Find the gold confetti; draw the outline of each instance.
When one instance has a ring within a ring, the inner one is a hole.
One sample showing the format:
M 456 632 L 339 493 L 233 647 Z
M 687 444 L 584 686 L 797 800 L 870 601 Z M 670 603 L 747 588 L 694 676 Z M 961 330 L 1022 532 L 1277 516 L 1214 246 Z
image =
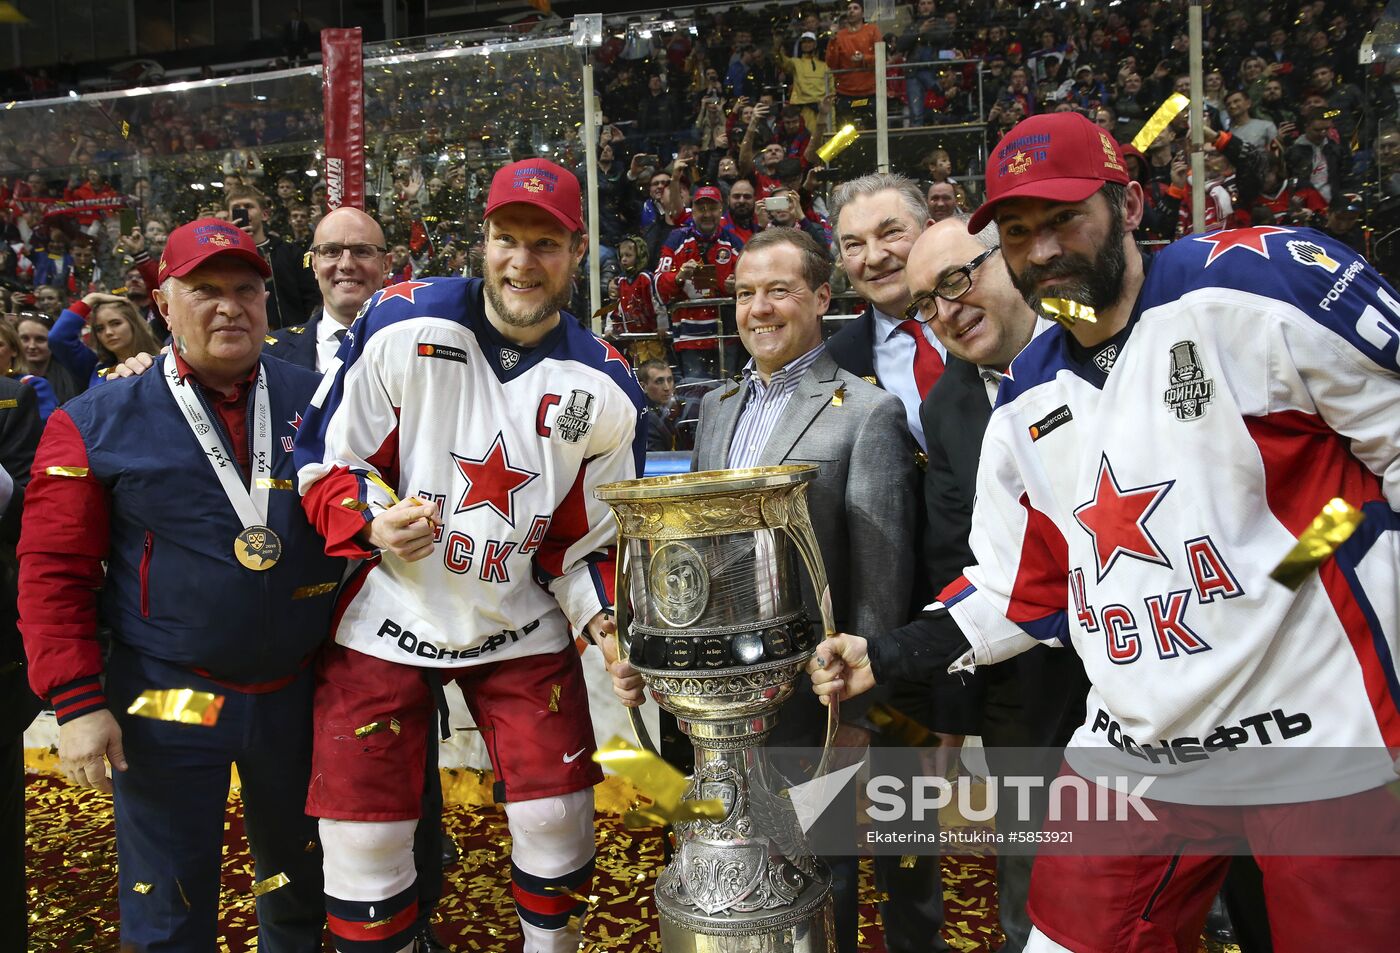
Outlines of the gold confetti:
M 551 695 L 548 707 L 551 712 L 559 712 L 559 704 L 562 688 L 561 684 L 553 684 L 551 687 Z
M 840 385 L 833 394 L 831 401 L 831 405 L 835 407 L 844 406 L 845 389 L 844 385 Z
M 1189 97 L 1179 93 L 1173 93 L 1156 110 L 1130 143 L 1135 149 L 1145 153 L 1158 136 L 1189 104 Z
M 855 125 L 848 123 L 840 128 L 831 138 L 818 149 L 817 153 L 822 162 L 828 164 L 832 162 L 834 158 L 855 142 L 858 137 Z
M 294 482 L 290 479 L 258 478 L 256 481 L 256 487 L 261 488 L 280 490 L 290 490 L 294 489 Z
M 317 848 L 317 842 L 313 840 L 312 841 L 308 841 L 304 848 L 304 852 L 309 853 L 314 852 Z
M 17 407 L 19 402 L 17 398 L 11 398 L 9 399 L 0 400 L 0 409 L 8 409 Z
M 251 892 L 254 897 L 260 897 L 269 892 L 280 888 L 290 883 L 290 878 L 284 873 L 279 873 L 267 879 L 252 884 L 251 888 Z
M 390 718 L 387 722 L 379 721 L 372 722 L 356 729 L 354 733 L 357 738 L 363 738 L 376 733 L 386 730 L 390 730 L 396 735 L 401 734 L 401 726 L 399 722 L 396 718 Z
M 1357 530 L 1365 515 L 1341 498 L 1334 498 L 1326 504 L 1320 513 L 1300 535 L 1296 544 L 1270 574 L 1271 578 L 1293 590 L 1298 589 L 1309 574 L 1331 556 Z
M 295 600 L 310 598 L 328 593 L 334 591 L 338 585 L 337 581 L 324 583 L 301 587 L 294 590 L 292 594 L 292 599 Z
M 392 922 L 393 916 L 376 921 L 368 922 L 361 924 L 362 928 L 366 930 L 377 929 L 385 926 Z
M 144 690 L 128 707 L 128 714 L 159 720 L 195 725 L 212 726 L 216 724 L 224 701 L 224 696 L 191 689 Z
M 728 814 L 724 804 L 720 799 L 683 800 L 687 784 L 686 778 L 676 769 L 654 753 L 633 747 L 616 736 L 595 753 L 594 760 L 633 782 L 654 803 L 624 814 L 624 826 L 630 829 L 670 825 L 678 822 L 701 819 L 719 820 Z
M 339 503 L 342 507 L 362 512 L 369 508 L 369 504 L 354 498 L 346 497 Z
M 145 882 L 138 882 L 133 885 L 133 889 L 136 893 L 144 895 L 149 893 L 152 888 L 152 884 Z
M 265 343 L 272 345 L 274 345 L 278 343 L 277 339 L 270 335 L 266 335 L 264 338 Z
M 90 468 L 84 467 L 56 466 L 51 466 L 45 469 L 46 475 L 57 477 L 80 478 L 88 476 Z
M 917 860 L 917 856 L 913 855 L 903 855 L 900 859 L 900 865 L 901 869 L 912 869 L 916 866 Z
M 1074 301 L 1058 298 L 1040 298 L 1040 305 L 1043 312 L 1054 319 L 1067 328 L 1072 328 L 1077 321 L 1083 321 L 1089 323 L 1097 323 L 1096 311 L 1090 306 Z
M 128 139 L 130 136 L 130 125 L 128 121 L 123 120 L 121 124 L 121 131 L 124 139 Z

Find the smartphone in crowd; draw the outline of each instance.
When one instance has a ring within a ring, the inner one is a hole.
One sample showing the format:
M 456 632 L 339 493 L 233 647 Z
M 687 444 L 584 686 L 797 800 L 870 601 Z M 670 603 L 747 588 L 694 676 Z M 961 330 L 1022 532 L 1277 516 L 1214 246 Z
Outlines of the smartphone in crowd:
M 711 264 L 701 264 L 692 274 L 691 281 L 697 290 L 710 291 L 717 289 L 717 282 L 716 267 Z
M 230 219 L 236 225 L 243 228 L 250 227 L 250 217 L 248 208 L 245 206 L 240 206 L 232 209 L 230 213 Z
M 763 203 L 766 211 L 770 213 L 779 212 L 785 212 L 789 210 L 791 206 L 791 200 L 789 196 L 785 194 L 779 194 L 764 198 Z

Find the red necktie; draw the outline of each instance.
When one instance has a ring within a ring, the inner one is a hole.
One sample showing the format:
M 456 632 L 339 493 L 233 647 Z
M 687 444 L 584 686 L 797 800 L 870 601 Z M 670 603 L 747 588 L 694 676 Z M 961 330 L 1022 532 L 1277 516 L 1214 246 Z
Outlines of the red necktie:
M 913 373 L 921 399 L 925 398 L 944 370 L 944 362 L 938 352 L 923 333 L 921 323 L 914 319 L 906 319 L 898 325 L 897 329 L 911 336 L 915 341 L 916 349 L 913 367 Z

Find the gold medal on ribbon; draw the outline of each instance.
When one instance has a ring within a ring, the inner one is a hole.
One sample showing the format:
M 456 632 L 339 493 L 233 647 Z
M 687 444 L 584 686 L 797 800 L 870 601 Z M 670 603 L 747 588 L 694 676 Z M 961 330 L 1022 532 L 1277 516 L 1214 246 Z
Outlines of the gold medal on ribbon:
M 265 571 L 275 566 L 282 554 L 282 543 L 273 530 L 266 526 L 256 525 L 245 529 L 238 534 L 234 542 L 234 555 L 240 564 L 253 571 Z

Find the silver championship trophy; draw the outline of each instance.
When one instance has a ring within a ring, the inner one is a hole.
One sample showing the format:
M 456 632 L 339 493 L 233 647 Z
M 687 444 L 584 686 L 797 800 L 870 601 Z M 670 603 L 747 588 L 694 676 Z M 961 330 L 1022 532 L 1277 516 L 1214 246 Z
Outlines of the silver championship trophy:
M 663 953 L 832 953 L 835 945 L 829 869 L 808 850 L 784 781 L 768 767 L 760 749 L 823 632 L 833 630 L 825 573 L 807 511 L 806 491 L 818 468 L 811 466 L 781 466 L 640 479 L 601 486 L 596 495 L 612 507 L 619 522 L 617 613 L 620 653 L 641 673 L 651 698 L 674 715 L 695 746 L 695 768 L 685 795 L 687 800 L 718 799 L 725 807 L 724 817 L 676 822 L 677 853 L 657 879 L 656 895 Z M 797 556 L 802 556 L 823 613 L 822 629 L 814 629 L 804 609 Z M 641 746 L 655 751 L 635 709 L 628 709 Z M 835 705 L 827 729 L 828 750 L 835 727 Z

